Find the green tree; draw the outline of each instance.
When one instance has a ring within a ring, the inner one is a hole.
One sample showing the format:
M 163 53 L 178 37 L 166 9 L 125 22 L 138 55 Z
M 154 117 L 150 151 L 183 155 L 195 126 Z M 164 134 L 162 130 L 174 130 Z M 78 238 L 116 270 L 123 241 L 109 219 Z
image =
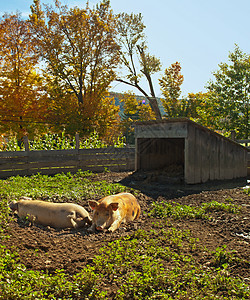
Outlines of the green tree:
M 196 122 L 215 131 L 220 127 L 220 116 L 218 99 L 215 94 L 211 93 L 213 92 L 208 92 L 204 93 L 201 92 L 197 93 L 189 93 L 188 96 L 188 101 L 191 108 L 190 114 L 190 118 Z
M 162 94 L 164 98 L 161 99 L 164 109 L 168 118 L 177 118 L 184 117 L 193 118 L 197 117 L 197 108 L 200 102 L 198 98 L 193 96 L 193 94 L 188 94 L 189 97 L 181 98 L 181 86 L 184 80 L 184 78 L 181 72 L 181 66 L 179 62 L 171 64 L 170 68 L 166 68 L 163 76 L 159 79 L 159 83 L 161 88 Z
M 218 121 L 218 129 L 224 130 L 228 136 L 232 130 L 236 131 L 238 138 L 249 138 L 249 106 L 250 84 L 250 55 L 244 54 L 236 44 L 234 51 L 235 52 L 229 53 L 229 63 L 223 63 L 219 64 L 219 70 L 213 73 L 214 77 L 214 81 L 210 80 L 207 86 L 208 91 L 211 92 L 216 99 L 216 112 L 220 117 Z
M 142 93 L 148 100 L 156 119 L 161 119 L 161 115 L 155 94 L 152 79 L 152 75 L 160 71 L 161 64 L 159 59 L 147 52 L 146 42 L 144 32 L 145 26 L 143 22 L 141 14 L 134 14 L 120 13 L 118 16 L 118 23 L 117 25 L 119 36 L 118 42 L 121 47 L 121 56 L 122 66 L 128 73 L 122 78 L 117 77 L 116 80 L 126 84 L 132 86 Z M 146 79 L 149 88 L 149 92 L 142 88 L 141 83 L 142 78 Z

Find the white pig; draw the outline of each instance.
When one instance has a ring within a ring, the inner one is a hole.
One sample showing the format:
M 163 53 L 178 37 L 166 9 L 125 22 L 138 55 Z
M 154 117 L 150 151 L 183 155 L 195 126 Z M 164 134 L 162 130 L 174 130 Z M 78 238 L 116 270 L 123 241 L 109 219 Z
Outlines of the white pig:
M 18 216 L 22 218 L 27 217 L 31 221 L 35 223 L 40 224 L 47 226 L 51 226 L 57 228 L 76 228 L 81 227 L 92 224 L 91 219 L 87 211 L 81 206 L 76 204 L 70 203 L 54 203 L 43 201 L 37 200 L 33 200 L 27 197 L 23 197 L 20 201 L 14 201 L 10 203 L 10 207 L 13 211 L 17 211 Z

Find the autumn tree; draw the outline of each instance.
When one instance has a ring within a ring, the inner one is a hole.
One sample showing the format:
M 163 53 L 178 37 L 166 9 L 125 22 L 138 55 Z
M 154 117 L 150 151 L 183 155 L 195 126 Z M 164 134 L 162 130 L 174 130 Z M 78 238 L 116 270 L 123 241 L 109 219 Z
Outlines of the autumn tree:
M 182 107 L 181 102 L 179 98 L 181 94 L 181 85 L 183 82 L 184 78 L 182 74 L 181 73 L 181 67 L 179 62 L 178 62 L 171 64 L 170 68 L 166 68 L 164 74 L 160 80 L 159 78 L 159 82 L 161 89 L 163 97 L 162 101 L 164 109 L 168 117 L 177 117 L 183 114 L 183 109 L 184 111 L 185 107 Z
M 76 127 L 74 130 L 86 131 L 86 126 L 93 129 L 97 124 L 100 128 L 101 123 L 110 124 L 117 119 L 117 111 L 113 105 L 112 99 L 106 97 L 109 86 L 116 76 L 115 70 L 119 61 L 119 47 L 115 41 L 116 33 L 116 22 L 109 5 L 109 1 L 105 0 L 94 8 L 90 8 L 87 2 L 85 10 L 75 7 L 70 9 L 66 6 L 62 6 L 59 1 L 55 1 L 55 6 L 47 6 L 43 9 L 39 0 L 34 0 L 31 10 L 30 21 L 32 28 L 40 54 L 46 64 L 46 72 L 50 85 L 49 90 L 54 106 L 55 111 L 58 107 L 57 116 L 68 99 L 68 109 L 73 115 L 67 115 L 70 117 L 74 116 L 78 121 L 78 125 L 72 120 Z M 59 97 L 52 90 L 60 90 Z
M 161 64 L 159 59 L 154 56 L 149 54 L 147 49 L 145 36 L 144 33 L 145 26 L 143 22 L 141 14 L 134 14 L 120 13 L 118 16 L 118 41 L 121 47 L 121 56 L 122 66 L 128 73 L 123 77 L 117 77 L 116 80 L 131 86 L 135 88 L 147 98 L 154 113 L 156 119 L 161 119 L 161 112 L 160 112 L 155 93 L 152 79 L 152 75 L 160 71 Z M 149 88 L 147 92 L 142 86 L 140 81 L 145 78 Z
M 136 121 L 146 121 L 154 119 L 154 113 L 152 110 L 151 106 L 141 97 L 138 99 L 134 93 L 130 91 L 127 92 L 122 94 L 121 98 L 120 100 L 123 106 L 122 113 L 122 121 L 121 119 L 122 130 L 125 136 L 128 143 L 134 143 L 134 126 L 133 126 Z
M 40 75 L 35 71 L 38 63 L 39 57 L 36 50 L 36 46 L 32 42 L 32 37 L 28 22 L 22 19 L 19 13 L 12 15 L 5 14 L 1 20 L 0 25 L 0 110 L 1 132 L 11 131 L 18 134 L 20 139 L 24 133 L 32 133 L 36 130 L 41 129 L 47 110 L 47 98 L 44 93 L 44 89 Z
M 236 44 L 234 51 L 235 52 L 229 53 L 229 63 L 223 63 L 219 64 L 219 70 L 213 73 L 215 79 L 209 81 L 207 87 L 208 91 L 211 92 L 216 99 L 216 105 L 214 108 L 216 114 L 219 115 L 218 124 L 218 129 L 223 130 L 229 135 L 232 130 L 236 131 L 238 138 L 249 138 L 249 108 L 250 86 L 250 55 L 244 54 Z
M 143 99 L 143 97 L 138 98 L 133 92 L 129 91 L 127 92 L 122 94 L 121 101 L 123 105 L 123 113 L 128 116 L 129 116 L 135 120 L 141 121 L 145 121 L 149 120 L 153 118 L 153 112 L 149 104 L 146 103 L 145 99 Z

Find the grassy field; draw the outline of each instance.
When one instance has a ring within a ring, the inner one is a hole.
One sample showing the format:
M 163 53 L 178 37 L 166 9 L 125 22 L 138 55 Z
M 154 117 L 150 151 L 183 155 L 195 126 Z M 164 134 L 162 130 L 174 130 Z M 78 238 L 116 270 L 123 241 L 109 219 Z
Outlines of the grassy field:
M 55 176 L 47 176 L 37 175 L 29 177 L 14 177 L 0 181 L 0 219 L 1 225 L 0 238 L 2 242 L 0 248 L 0 299 L 145 299 L 249 299 L 250 295 L 249 286 L 239 277 L 231 275 L 230 268 L 240 263 L 250 264 L 238 257 L 236 252 L 227 249 L 226 245 L 211 251 L 199 243 L 198 239 L 193 237 L 191 232 L 178 229 L 170 220 L 205 219 L 209 219 L 212 213 L 221 211 L 232 214 L 241 214 L 241 206 L 233 203 L 229 198 L 223 204 L 215 201 L 211 201 L 196 207 L 174 203 L 154 202 L 148 212 L 147 219 L 151 220 L 151 228 L 132 230 L 126 235 L 109 242 L 103 242 L 91 262 L 87 262 L 81 272 L 70 274 L 63 269 L 59 269 L 54 272 L 32 270 L 20 262 L 20 253 L 6 247 L 4 242 L 10 238 L 8 229 L 11 219 L 7 205 L 9 201 L 25 195 L 33 198 L 39 198 L 49 201 L 60 202 L 69 200 L 80 204 L 89 199 L 95 199 L 129 189 L 118 183 L 110 183 L 104 180 L 93 180 L 93 173 L 80 171 L 76 174 L 59 174 Z M 200 252 L 204 253 L 204 257 L 209 257 L 209 264 L 202 263 L 196 257 Z M 249 194 L 249 190 L 245 190 L 245 194 Z M 140 193 L 135 190 L 135 194 Z

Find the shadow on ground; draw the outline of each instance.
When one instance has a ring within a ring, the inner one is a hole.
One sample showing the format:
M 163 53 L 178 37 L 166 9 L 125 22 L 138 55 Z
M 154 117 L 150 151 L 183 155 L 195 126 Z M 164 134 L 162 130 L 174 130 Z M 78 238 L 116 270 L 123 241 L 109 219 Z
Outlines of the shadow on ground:
M 150 197 L 155 198 L 161 195 L 167 194 L 173 196 L 180 196 L 201 193 L 199 192 L 206 191 L 214 191 L 224 189 L 229 189 L 249 187 L 248 186 L 250 182 L 247 178 L 239 178 L 231 180 L 210 181 L 205 183 L 195 184 L 186 184 L 182 175 L 178 176 L 172 176 L 164 173 L 149 171 L 137 171 L 130 174 L 118 182 L 123 185 L 140 191 Z

